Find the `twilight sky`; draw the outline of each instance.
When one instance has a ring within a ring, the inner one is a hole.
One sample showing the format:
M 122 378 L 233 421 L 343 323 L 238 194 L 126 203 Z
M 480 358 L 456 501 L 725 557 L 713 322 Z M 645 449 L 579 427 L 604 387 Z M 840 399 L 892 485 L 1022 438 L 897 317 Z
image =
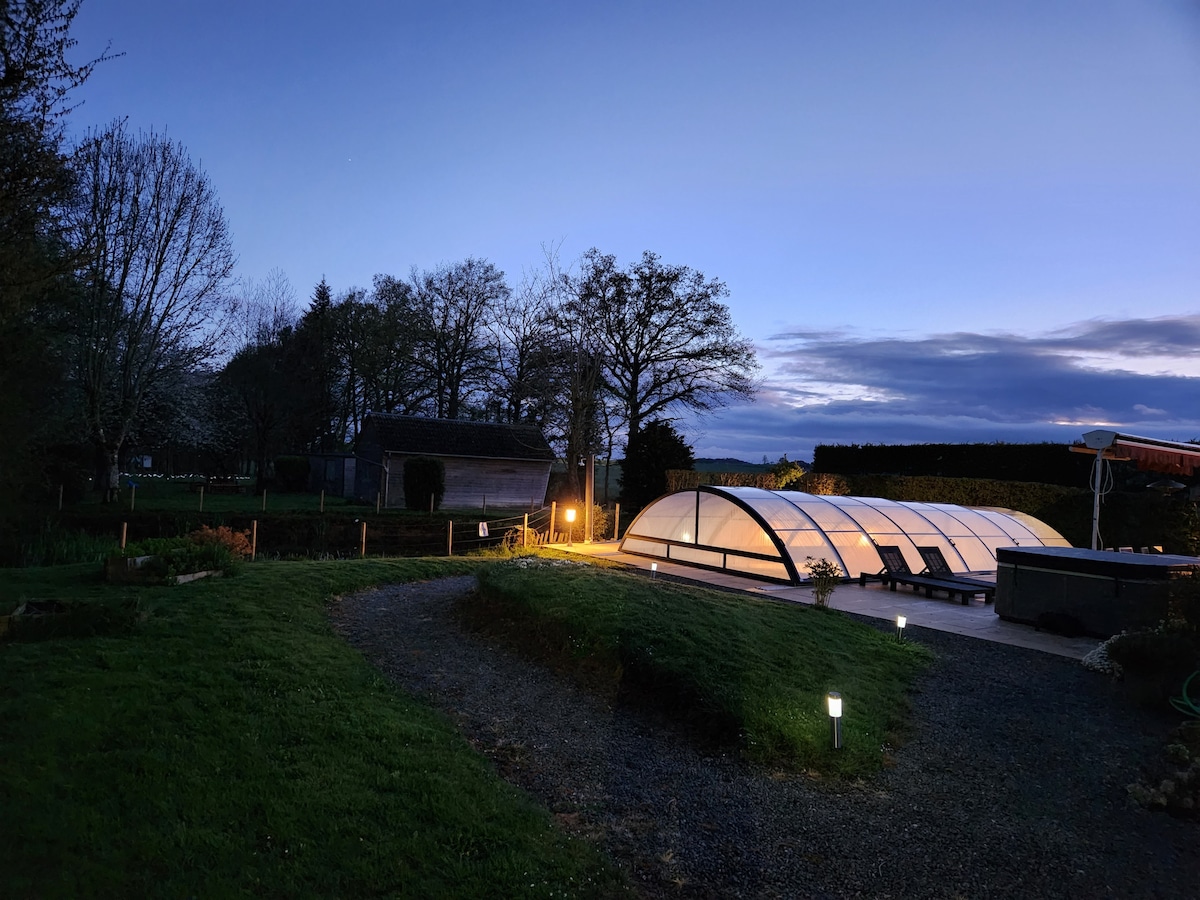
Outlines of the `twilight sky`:
M 71 122 L 77 136 L 118 116 L 181 141 L 214 180 L 233 233 L 243 279 L 283 269 L 304 302 L 323 275 L 335 292 L 469 256 L 487 257 L 516 282 L 554 244 L 565 263 L 594 246 L 628 264 L 647 249 L 727 282 L 734 322 L 758 346 L 764 382 L 758 402 L 681 426 L 700 456 L 810 458 L 815 443 L 1070 440 L 1099 425 L 1182 441 L 1200 437 L 1200 8 L 1196 0 L 1047 0 L 848 2 L 455 2 L 260 0 L 85 0 L 74 31 L 78 59 L 111 48 L 126 55 L 98 67 Z

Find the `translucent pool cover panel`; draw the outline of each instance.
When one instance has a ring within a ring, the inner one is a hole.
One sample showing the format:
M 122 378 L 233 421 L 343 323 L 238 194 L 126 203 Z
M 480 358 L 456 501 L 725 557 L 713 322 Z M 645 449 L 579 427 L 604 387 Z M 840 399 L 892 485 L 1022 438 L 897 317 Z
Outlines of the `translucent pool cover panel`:
M 683 563 L 690 561 L 710 567 L 723 567 L 728 571 L 784 580 L 793 577 L 784 561 L 779 561 L 779 544 L 783 546 L 797 578 L 805 580 L 808 559 L 827 559 L 837 564 L 846 577 L 877 573 L 882 567 L 877 546 L 898 546 L 914 573 L 925 568 L 917 547 L 938 547 L 954 573 L 995 571 L 995 548 L 1010 546 L 1070 546 L 1053 528 L 1026 514 L 999 508 L 972 508 L 949 504 L 894 501 L 886 499 L 819 495 L 745 487 L 707 487 L 665 495 L 648 506 L 630 525 L 621 549 L 652 556 L 669 557 Z M 677 544 L 701 545 L 690 552 Z

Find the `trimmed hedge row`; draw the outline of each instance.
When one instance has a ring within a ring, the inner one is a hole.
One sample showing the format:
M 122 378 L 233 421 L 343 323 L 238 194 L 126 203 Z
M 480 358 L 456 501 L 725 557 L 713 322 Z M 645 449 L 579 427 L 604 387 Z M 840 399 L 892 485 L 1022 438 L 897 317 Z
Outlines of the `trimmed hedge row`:
M 813 468 L 819 472 L 847 475 L 878 473 L 913 476 L 936 476 L 956 478 L 978 478 L 1072 486 L 1088 484 L 1093 457 L 1071 453 L 1065 444 L 1044 442 L 1024 444 L 990 443 L 963 444 L 859 445 L 819 445 L 814 449 Z
M 1049 484 L 988 479 L 890 475 L 845 475 L 811 472 L 801 478 L 794 489 L 816 494 L 865 496 L 904 501 L 950 503 L 966 506 L 1002 507 L 1027 513 L 1053 527 L 1075 547 L 1090 547 L 1093 493 L 1085 488 Z M 1104 499 L 1101 512 L 1101 533 L 1105 546 L 1162 546 L 1165 552 L 1200 556 L 1200 515 L 1191 502 L 1150 491 L 1109 493 Z M 672 472 L 672 489 L 689 489 L 701 484 L 754 486 L 772 489 L 774 476 L 769 474 Z

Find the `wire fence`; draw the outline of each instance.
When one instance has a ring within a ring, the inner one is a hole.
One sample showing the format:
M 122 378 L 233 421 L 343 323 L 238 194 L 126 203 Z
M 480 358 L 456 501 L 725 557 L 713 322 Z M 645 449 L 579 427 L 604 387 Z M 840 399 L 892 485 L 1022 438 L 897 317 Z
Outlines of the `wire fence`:
M 367 512 L 353 519 L 347 516 L 294 518 L 227 517 L 223 523 L 245 534 L 251 544 L 251 558 L 352 558 L 370 556 L 448 556 L 501 546 L 514 550 L 530 549 L 551 544 L 569 544 L 588 541 L 588 524 L 592 525 L 591 541 L 614 540 L 619 530 L 619 504 L 610 510 L 594 506 L 590 524 L 585 511 L 553 503 L 530 512 L 487 517 L 484 511 L 457 511 L 443 523 L 419 523 L 410 518 L 374 516 Z M 120 522 L 119 545 L 123 552 L 127 544 L 154 535 L 145 533 L 152 520 L 160 530 L 163 523 L 156 519 L 143 522 Z M 189 523 L 172 534 L 188 534 L 195 523 Z

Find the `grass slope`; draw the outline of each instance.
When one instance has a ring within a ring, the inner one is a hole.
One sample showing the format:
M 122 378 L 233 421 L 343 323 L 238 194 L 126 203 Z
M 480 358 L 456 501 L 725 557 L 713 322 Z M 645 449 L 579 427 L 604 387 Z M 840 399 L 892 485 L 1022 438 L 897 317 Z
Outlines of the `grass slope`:
M 23 597 L 87 598 L 106 603 L 135 592 L 148 616 L 129 634 L 0 645 L 0 896 L 588 896 L 621 892 L 621 881 L 592 850 L 553 831 L 547 814 L 500 780 L 441 716 L 397 692 L 329 629 L 324 607 L 329 596 L 375 584 L 467 573 L 478 563 L 465 560 L 258 563 L 236 578 L 169 588 L 116 588 L 97 582 L 92 566 L 7 571 L 0 601 L 10 606 Z
M 931 658 L 927 650 L 913 643 L 899 644 L 891 637 L 834 611 L 720 593 L 585 566 L 518 558 L 480 571 L 481 595 L 473 602 L 472 620 L 486 628 L 501 629 L 512 639 L 554 663 L 595 682 L 647 695 L 716 739 L 736 739 L 753 759 L 850 775 L 876 772 L 885 760 L 885 745 L 898 738 L 906 719 L 908 686 Z M 835 689 L 844 697 L 844 749 L 832 751 L 825 695 Z

